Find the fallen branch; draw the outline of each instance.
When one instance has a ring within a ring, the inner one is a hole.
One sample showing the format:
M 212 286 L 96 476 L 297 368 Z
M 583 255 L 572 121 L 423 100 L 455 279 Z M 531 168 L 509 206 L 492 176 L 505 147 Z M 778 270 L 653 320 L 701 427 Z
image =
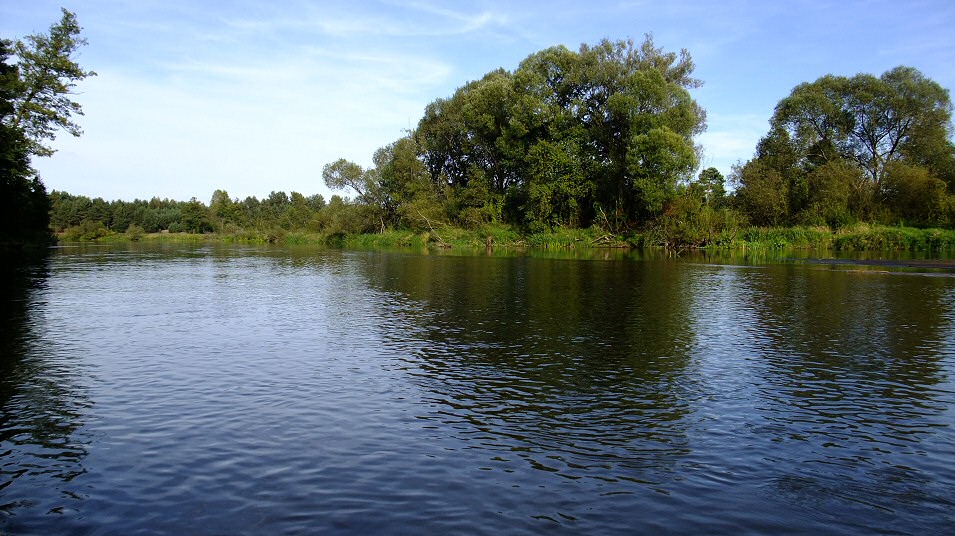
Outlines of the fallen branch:
M 430 229 L 432 234 L 436 237 L 441 246 L 445 248 L 451 248 L 451 245 L 444 241 L 437 232 L 434 227 L 430 219 L 423 215 L 419 209 L 415 207 L 415 210 L 419 216 L 426 222 Z

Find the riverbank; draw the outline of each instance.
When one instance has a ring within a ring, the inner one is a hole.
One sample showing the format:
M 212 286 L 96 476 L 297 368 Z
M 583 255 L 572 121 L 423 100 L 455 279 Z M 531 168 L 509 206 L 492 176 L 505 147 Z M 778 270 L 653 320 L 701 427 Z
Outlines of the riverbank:
M 144 233 L 140 232 L 112 233 L 86 238 L 82 241 L 116 242 L 127 241 L 157 241 L 180 242 L 217 241 L 232 243 L 272 243 L 290 245 L 314 244 L 350 248 L 392 248 L 396 247 L 464 249 L 487 248 L 533 248 L 556 249 L 605 248 L 665 248 L 651 233 L 633 233 L 625 235 L 611 235 L 597 228 L 579 229 L 561 228 L 548 233 L 523 234 L 508 226 L 487 226 L 477 230 L 466 230 L 452 227 L 424 232 L 405 230 L 390 230 L 369 234 L 326 234 L 278 230 L 262 231 L 243 231 L 232 233 Z M 750 251 L 791 249 L 811 249 L 841 251 L 909 251 L 914 252 L 955 251 L 955 229 L 926 229 L 859 224 L 834 230 L 824 227 L 748 228 L 731 235 L 722 235 L 701 246 L 669 246 L 675 250 L 701 249 L 706 250 L 739 250 Z M 59 239 L 66 241 L 75 241 L 75 237 L 60 234 Z

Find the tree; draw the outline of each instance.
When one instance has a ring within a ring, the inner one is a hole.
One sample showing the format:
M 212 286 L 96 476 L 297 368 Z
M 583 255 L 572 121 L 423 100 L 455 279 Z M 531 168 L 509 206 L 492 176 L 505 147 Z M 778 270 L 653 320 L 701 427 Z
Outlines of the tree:
M 354 163 L 344 159 L 339 159 L 327 165 L 323 168 L 323 179 L 327 187 L 333 190 L 340 190 L 349 188 L 355 191 L 359 198 L 364 198 L 369 188 L 366 174 L 360 165 Z
M 758 159 L 754 159 L 741 166 L 735 166 L 731 175 L 731 180 L 736 186 L 736 193 L 735 198 L 737 206 L 748 216 L 752 224 L 764 226 L 777 226 L 788 222 L 790 213 L 788 204 L 789 194 L 789 187 L 784 177 L 777 171 Z
M 771 122 L 773 129 L 787 132 L 805 161 L 810 164 L 821 164 L 836 158 L 852 161 L 865 171 L 877 190 L 880 186 L 889 163 L 902 160 L 906 155 L 916 160 L 924 156 L 917 148 L 927 144 L 930 136 L 935 144 L 944 145 L 951 131 L 952 104 L 947 91 L 914 68 L 901 66 L 886 72 L 879 77 L 862 73 L 851 78 L 827 75 L 811 83 L 800 84 L 778 104 Z
M 49 34 L 30 35 L 15 44 L 15 53 L 19 60 L 19 90 L 14 102 L 14 112 L 5 121 L 9 126 L 22 132 L 29 142 L 31 155 L 50 156 L 54 151 L 43 144 L 43 140 L 55 140 L 56 132 L 61 129 L 75 136 L 81 135 L 82 129 L 73 119 L 73 115 L 83 115 L 82 106 L 70 98 L 77 83 L 97 73 L 82 69 L 73 58 L 80 47 L 87 45 L 87 39 L 80 37 L 81 29 L 74 14 L 63 8 L 61 20 L 50 27 Z
M 953 108 L 947 91 L 914 68 L 901 66 L 883 73 L 879 78 L 865 73 L 849 77 L 829 75 L 798 86 L 776 106 L 769 132 L 758 144 L 755 158 L 736 172 L 738 187 L 735 196 L 739 206 L 746 211 L 754 223 L 826 223 L 836 225 L 867 219 L 887 219 L 898 215 L 919 224 L 944 223 L 947 192 L 940 185 L 955 189 L 955 148 L 951 141 Z M 772 217 L 769 210 L 786 210 Z M 778 195 L 785 191 L 785 204 Z
M 41 201 L 45 193 L 42 183 L 31 178 L 32 172 L 29 159 L 29 146 L 21 132 L 9 124 L 9 119 L 15 110 L 14 105 L 19 89 L 19 81 L 16 67 L 7 63 L 11 53 L 12 43 L 6 40 L 0 40 L 0 245 L 10 242 L 31 241 L 37 230 L 43 231 L 49 219 L 42 219 L 44 205 Z
M 703 196 L 707 206 L 714 205 L 719 205 L 723 200 L 726 194 L 725 185 L 725 178 L 716 167 L 709 167 L 700 172 L 697 179 L 697 184 Z
M 78 48 L 87 42 L 79 36 L 80 29 L 73 14 L 64 9 L 61 21 L 50 28 L 49 35 L 32 35 L 15 43 L 0 38 L 0 244 L 49 241 L 50 210 L 51 204 L 44 185 L 30 165 L 30 156 L 48 156 L 54 152 L 41 141 L 54 138 L 57 130 L 62 128 L 74 135 L 80 135 L 79 126 L 71 119 L 73 114 L 82 115 L 81 106 L 68 98 L 75 83 L 96 73 L 82 70 L 71 57 Z M 18 61 L 14 66 L 7 63 L 14 54 Z
M 513 223 L 543 225 L 589 225 L 604 206 L 624 220 L 638 224 L 659 213 L 667 201 L 677 195 L 677 183 L 689 178 L 698 161 L 693 138 L 705 128 L 705 114 L 687 92 L 701 83 L 691 77 L 694 66 L 688 52 L 668 53 L 655 46 L 649 34 L 640 46 L 629 40 L 599 42 L 595 46 L 583 45 L 576 52 L 558 45 L 527 56 L 512 74 L 500 68 L 458 89 L 450 99 L 438 99 L 427 107 L 415 133 L 433 183 L 448 186 L 461 211 L 496 205 L 503 198 Z

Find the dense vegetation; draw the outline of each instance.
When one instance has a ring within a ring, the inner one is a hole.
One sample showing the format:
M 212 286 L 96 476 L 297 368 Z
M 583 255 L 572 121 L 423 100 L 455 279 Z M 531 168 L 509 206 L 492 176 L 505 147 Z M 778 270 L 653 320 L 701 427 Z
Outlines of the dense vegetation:
M 429 103 L 415 131 L 374 154 L 374 167 L 366 170 L 342 159 L 326 166 L 323 174 L 326 184 L 333 189 L 349 189 L 374 215 L 381 227 L 427 228 L 437 221 L 467 228 L 504 222 L 534 233 L 560 227 L 588 227 L 595 224 L 612 233 L 626 232 L 661 215 L 679 194 L 681 188 L 697 166 L 699 150 L 693 138 L 705 128 L 705 113 L 687 91 L 700 83 L 691 76 L 694 66 L 688 53 L 665 53 L 648 38 L 638 47 L 631 41 L 603 41 L 575 52 L 556 46 L 528 56 L 514 72 L 499 69 L 458 89 L 453 96 Z
M 950 227 L 955 221 L 955 147 L 952 143 L 952 105 L 947 90 L 911 67 L 898 67 L 881 75 L 829 76 L 797 86 L 778 106 L 752 160 L 735 166 L 728 181 L 713 167 L 697 173 L 702 151 L 694 139 L 706 128 L 706 114 L 689 92 L 700 85 L 689 52 L 664 52 L 648 35 L 643 42 L 605 40 L 573 51 L 559 45 L 530 55 L 512 71 L 498 69 L 429 104 L 415 129 L 374 153 L 370 168 L 341 159 L 324 166 L 324 184 L 349 197 L 273 192 L 266 198 L 235 199 L 218 189 L 209 202 L 160 200 L 108 201 L 54 191 L 49 196 L 29 164 L 31 156 L 47 156 L 53 152 L 41 143 L 60 129 L 80 134 L 70 115 L 83 113 L 68 97 L 75 82 L 90 75 L 69 58 L 82 41 L 74 16 L 66 11 L 48 35 L 30 36 L 23 43 L 0 42 L 2 185 L 3 242 L 53 229 L 67 239 L 94 239 L 122 233 L 134 238 L 157 232 L 217 233 L 237 239 L 276 241 L 294 237 L 324 240 L 367 234 L 446 245 L 466 233 L 485 243 L 533 243 L 548 235 L 558 242 L 686 247 L 731 246 L 753 242 L 790 243 L 841 244 L 846 236 L 863 236 L 855 245 L 896 243 L 877 236 L 906 236 L 905 243 L 948 244 L 950 234 L 893 235 L 885 226 Z M 7 64 L 12 49 L 20 62 Z
M 799 86 L 775 108 L 769 133 L 760 141 L 754 159 L 735 167 L 729 179 L 734 191 L 727 197 L 724 177 L 713 167 L 693 176 L 701 153 L 693 138 L 705 128 L 705 114 L 687 92 L 700 83 L 691 77 L 694 64 L 685 49 L 678 56 L 655 47 L 650 36 L 638 47 L 632 41 L 604 42 L 574 52 L 558 46 L 531 55 L 514 71 L 497 70 L 428 105 L 415 131 L 376 152 L 371 170 L 341 159 L 327 166 L 322 174 L 329 188 L 351 190 L 369 218 L 366 228 L 432 229 L 436 221 L 467 229 L 504 223 L 534 234 L 564 228 L 596 228 L 633 242 L 677 247 L 733 244 L 749 226 L 805 226 L 838 229 L 855 225 L 950 226 L 955 218 L 955 147 L 952 143 L 951 102 L 947 91 L 911 67 L 897 67 L 882 75 L 828 76 Z
M 771 131 L 759 142 L 755 157 L 734 171 L 736 205 L 756 225 L 783 225 L 802 224 L 840 226 L 860 221 L 930 225 L 951 225 L 955 208 L 952 195 L 955 188 L 955 148 L 950 140 L 952 105 L 947 91 L 912 68 L 898 67 L 878 77 L 861 73 L 851 78 L 830 75 L 798 86 L 779 103 L 771 120 Z
M 51 26 L 48 34 L 31 35 L 15 42 L 0 38 L 0 245 L 44 243 L 50 240 L 49 223 L 50 202 L 43 183 L 31 166 L 32 156 L 50 156 L 54 151 L 43 142 L 54 139 L 57 131 L 61 129 L 73 135 L 80 135 L 81 129 L 72 119 L 72 115 L 82 115 L 81 106 L 68 98 L 76 82 L 96 73 L 83 70 L 72 58 L 76 50 L 87 42 L 79 36 L 81 30 L 74 14 L 63 9 L 61 21 Z M 7 63 L 14 54 L 18 61 L 13 65 Z

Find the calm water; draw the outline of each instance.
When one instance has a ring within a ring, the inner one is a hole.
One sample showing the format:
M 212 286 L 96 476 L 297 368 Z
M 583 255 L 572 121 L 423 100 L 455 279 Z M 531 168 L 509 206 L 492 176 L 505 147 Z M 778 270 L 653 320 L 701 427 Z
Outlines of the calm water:
M 304 249 L 174 246 L 64 247 L 36 260 L 4 258 L 0 311 L 0 534 L 749 534 L 940 534 L 955 529 L 955 278 L 946 270 L 794 261 L 756 263 L 711 259 L 630 258 L 614 252 L 583 259 L 524 256 L 462 256 Z

